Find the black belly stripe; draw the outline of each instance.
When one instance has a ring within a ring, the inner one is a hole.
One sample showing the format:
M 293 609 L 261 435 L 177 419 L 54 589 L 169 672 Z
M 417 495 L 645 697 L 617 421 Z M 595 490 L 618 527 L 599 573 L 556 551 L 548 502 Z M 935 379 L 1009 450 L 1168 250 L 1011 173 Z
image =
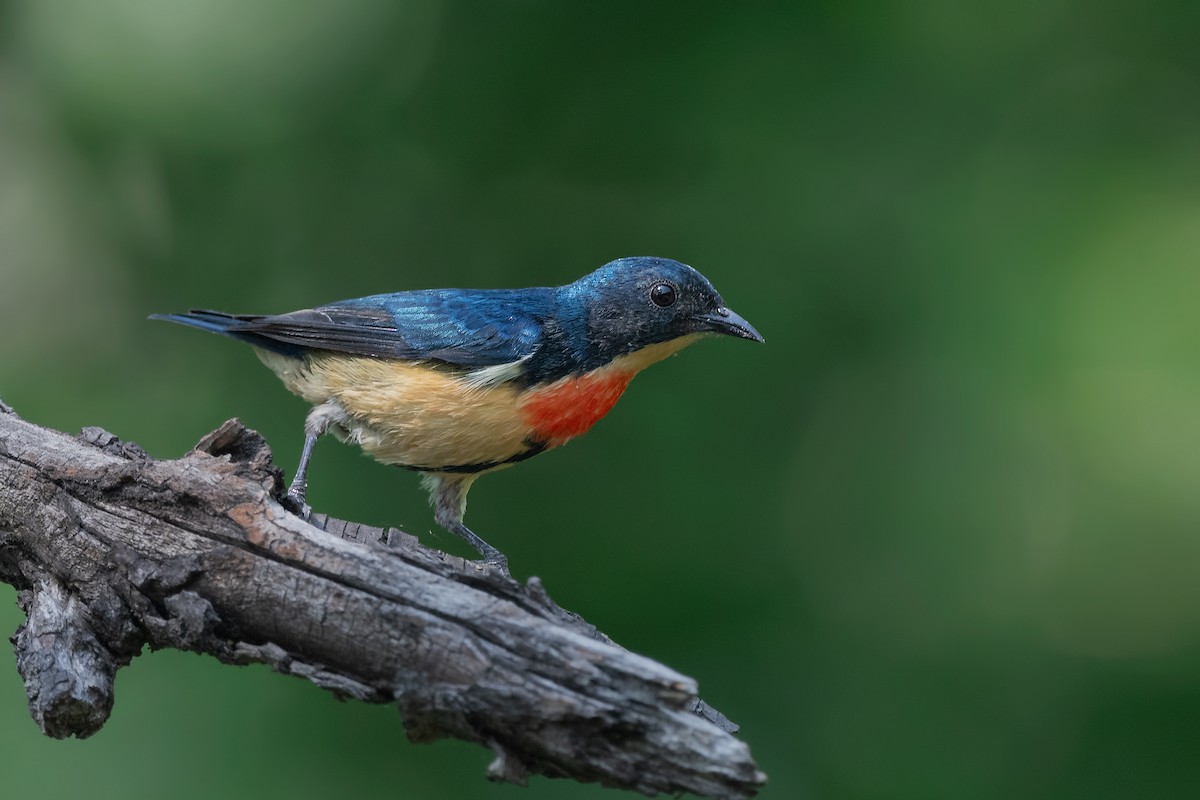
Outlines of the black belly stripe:
M 506 459 L 496 461 L 459 465 L 435 466 L 395 465 L 405 469 L 421 472 L 437 472 L 466 474 L 481 472 L 501 466 L 520 462 L 543 452 L 549 447 L 547 442 L 526 440 L 525 443 L 528 449 Z

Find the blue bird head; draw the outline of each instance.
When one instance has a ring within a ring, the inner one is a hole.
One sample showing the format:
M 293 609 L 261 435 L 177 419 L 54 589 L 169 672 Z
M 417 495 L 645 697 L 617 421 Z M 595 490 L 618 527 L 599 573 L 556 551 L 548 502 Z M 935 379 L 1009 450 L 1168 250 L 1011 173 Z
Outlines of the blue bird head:
M 580 307 L 592 355 L 597 361 L 605 361 L 647 346 L 695 334 L 722 334 L 762 342 L 763 338 L 750 323 L 727 307 L 721 296 L 707 279 L 692 267 L 670 259 L 651 257 L 629 257 L 612 261 L 562 289 Z

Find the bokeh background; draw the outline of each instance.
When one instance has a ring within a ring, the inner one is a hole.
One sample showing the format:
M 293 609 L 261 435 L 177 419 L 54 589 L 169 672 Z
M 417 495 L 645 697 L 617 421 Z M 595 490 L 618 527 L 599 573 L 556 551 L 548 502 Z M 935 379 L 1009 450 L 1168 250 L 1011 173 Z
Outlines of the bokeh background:
M 767 338 L 766 347 L 730 340 L 708 341 L 649 371 L 591 436 L 480 483 L 472 493 L 471 524 L 508 553 L 518 575 L 541 575 L 551 594 L 624 644 L 698 678 L 705 698 L 739 722 L 776 798 L 1108 798 L 1193 796 L 1200 778 L 1200 326 L 1200 5 L 1125 2 L 719 3 L 206 0 L 0 1 L 0 395 L 29 420 L 67 430 L 99 424 L 163 457 L 175 457 L 230 415 L 262 431 L 289 472 L 298 458 L 304 410 L 242 345 L 144 319 L 148 313 L 199 307 L 272 313 L 356 295 L 431 286 L 562 284 L 619 255 L 664 254 L 698 266 Z M 112 721 L 90 741 L 48 741 L 30 720 L 11 657 L 0 658 L 0 781 L 5 797 L 236 797 L 583 798 L 615 795 L 597 787 L 536 778 L 528 791 L 484 782 L 489 753 L 464 743 L 408 744 L 393 708 L 340 703 L 302 681 L 167 651 L 143 656 L 121 674 Z M 320 511 L 417 532 L 430 544 L 466 554 L 433 524 L 416 480 L 331 441 L 318 447 L 311 497 Z M 0 631 L 21 620 L 10 587 L 0 585 Z

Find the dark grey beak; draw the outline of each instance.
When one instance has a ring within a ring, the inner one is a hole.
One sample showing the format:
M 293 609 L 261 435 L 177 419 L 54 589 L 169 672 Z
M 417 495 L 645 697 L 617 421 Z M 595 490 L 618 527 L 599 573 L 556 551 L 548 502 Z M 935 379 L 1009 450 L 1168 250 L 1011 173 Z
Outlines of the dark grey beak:
M 700 330 L 738 337 L 760 342 L 765 341 L 752 325 L 742 317 L 726 307 L 722 306 L 709 313 L 696 316 Z

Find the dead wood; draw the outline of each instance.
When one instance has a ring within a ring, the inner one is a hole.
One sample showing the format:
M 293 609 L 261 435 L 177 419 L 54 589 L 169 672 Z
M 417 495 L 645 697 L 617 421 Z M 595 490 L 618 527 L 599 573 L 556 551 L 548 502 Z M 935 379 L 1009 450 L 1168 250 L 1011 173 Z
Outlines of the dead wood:
M 47 735 L 86 737 L 101 728 L 112 708 L 114 675 L 146 646 L 207 653 L 228 664 L 266 663 L 282 673 L 303 677 L 340 696 L 397 705 L 410 739 L 424 741 L 453 736 L 492 748 L 491 779 L 522 783 L 530 773 L 592 781 L 649 794 L 687 792 L 719 798 L 750 798 L 765 779 L 727 719 L 698 699 L 695 681 L 618 646 L 581 618 L 555 605 L 535 577 L 524 584 L 423 546 L 409 535 L 315 515 L 307 522 L 281 507 L 282 476 L 261 436 L 232 419 L 178 460 L 160 460 L 96 427 L 74 437 L 25 422 L 0 402 L 0 579 L 15 586 L 27 620 L 12 638 L 33 717 Z

